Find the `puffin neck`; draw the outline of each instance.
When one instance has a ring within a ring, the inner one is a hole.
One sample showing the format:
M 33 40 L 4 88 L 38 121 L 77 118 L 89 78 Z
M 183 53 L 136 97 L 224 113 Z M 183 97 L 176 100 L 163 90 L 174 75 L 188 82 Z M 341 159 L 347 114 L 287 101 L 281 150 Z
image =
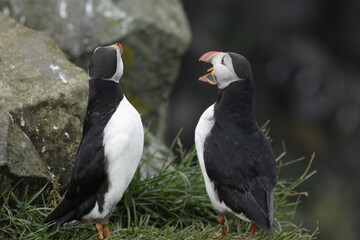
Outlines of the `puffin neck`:
M 230 120 L 238 124 L 242 124 L 247 125 L 255 123 L 254 106 L 254 89 L 252 81 L 237 81 L 232 83 L 227 87 L 223 89 L 219 89 L 218 94 L 218 98 L 215 105 L 215 118 L 218 120 Z
M 86 116 L 84 120 L 83 133 L 84 134 L 91 129 L 95 128 L 98 129 L 103 129 L 117 108 L 124 96 L 118 83 L 111 81 L 106 81 L 99 79 L 93 78 L 89 80 L 89 91 L 87 112 Z
M 92 78 L 90 79 L 89 80 L 89 99 L 93 98 L 94 97 L 104 97 L 105 99 L 110 98 L 120 98 L 120 101 L 123 97 L 123 93 L 119 83 L 117 83 L 113 81 L 106 80 L 98 78 Z

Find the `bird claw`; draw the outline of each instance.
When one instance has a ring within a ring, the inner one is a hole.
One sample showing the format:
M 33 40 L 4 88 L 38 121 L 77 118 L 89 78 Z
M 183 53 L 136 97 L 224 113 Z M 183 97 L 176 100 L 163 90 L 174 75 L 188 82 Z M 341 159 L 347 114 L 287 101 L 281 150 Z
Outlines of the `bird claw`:
M 235 234 L 235 236 L 227 235 L 223 236 L 225 235 L 218 233 L 213 233 L 213 234 L 215 238 L 211 238 L 209 239 L 213 239 L 217 238 L 216 239 L 227 237 L 231 236 L 229 237 L 232 239 L 242 239 L 242 237 L 240 236 L 236 236 Z
M 223 237 L 222 236 L 222 234 L 218 233 L 213 233 L 213 235 L 217 238 Z

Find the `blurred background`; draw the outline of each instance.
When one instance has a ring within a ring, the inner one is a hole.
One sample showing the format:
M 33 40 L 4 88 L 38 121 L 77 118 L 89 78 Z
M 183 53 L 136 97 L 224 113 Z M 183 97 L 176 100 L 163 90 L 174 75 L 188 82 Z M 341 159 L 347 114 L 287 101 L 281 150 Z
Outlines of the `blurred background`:
M 182 140 L 185 147 L 189 149 L 194 145 L 193 135 L 196 124 L 203 111 L 216 100 L 217 88 L 196 80 L 203 75 L 207 66 L 196 61 L 202 54 L 209 51 L 230 51 L 242 54 L 249 60 L 252 66 L 256 90 L 256 115 L 259 126 L 269 120 L 275 153 L 279 154 L 283 151 L 282 140 L 286 142 L 287 158 L 289 160 L 304 156 L 309 159 L 312 153 L 316 151 L 316 159 L 312 167 L 318 171 L 301 189 L 311 192 L 308 198 L 303 198 L 295 221 L 311 229 L 315 229 L 318 224 L 321 231 L 320 239 L 360 239 L 359 185 L 360 181 L 360 70 L 360 2 L 356 0 L 337 1 L 333 0 L 306 1 L 233 1 L 229 0 L 215 1 L 200 0 L 196 1 L 182 0 L 190 25 L 193 38 L 190 47 L 183 58 L 179 76 L 171 96 L 170 109 L 170 128 L 166 140 L 171 140 L 179 129 L 183 127 Z M 306 162 L 282 172 L 280 177 L 299 176 L 305 167 Z

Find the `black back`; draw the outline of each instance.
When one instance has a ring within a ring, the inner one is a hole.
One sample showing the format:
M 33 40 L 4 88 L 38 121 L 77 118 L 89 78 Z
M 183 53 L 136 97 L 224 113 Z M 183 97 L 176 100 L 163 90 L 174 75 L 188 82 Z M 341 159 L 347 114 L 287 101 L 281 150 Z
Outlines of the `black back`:
M 47 230 L 50 232 L 67 222 L 74 220 L 80 220 L 82 216 L 86 215 L 95 205 L 96 201 L 98 202 L 100 211 L 102 211 L 104 200 L 104 195 L 107 191 L 109 185 L 106 170 L 106 156 L 104 155 L 103 138 L 103 132 L 105 127 L 117 108 L 123 98 L 123 94 L 118 83 L 93 77 L 100 74 L 105 78 L 113 76 L 115 71 L 112 65 L 114 61 L 116 66 L 116 49 L 115 56 L 110 48 L 103 52 L 100 47 L 94 54 L 89 68 L 89 73 L 92 77 L 89 81 L 89 90 L 88 105 L 83 127 L 83 136 L 77 154 L 70 185 L 64 199 L 59 205 L 45 220 L 45 222 L 55 222 L 55 224 Z M 109 58 L 109 74 L 105 74 L 104 69 L 98 69 L 99 59 L 106 60 L 101 58 L 105 56 Z M 95 59 L 96 53 L 107 52 L 109 53 Z
M 215 104 L 214 111 L 215 123 L 209 135 L 205 141 L 204 159 L 207 173 L 210 179 L 213 181 L 220 200 L 222 201 L 236 213 L 242 213 L 261 228 L 270 232 L 274 230 L 272 221 L 273 209 L 273 189 L 276 183 L 276 177 L 275 158 L 271 146 L 256 122 L 253 109 L 254 101 L 254 88 L 251 76 L 251 71 L 248 72 L 245 80 L 233 82 L 227 87 L 219 91 L 218 99 Z M 240 78 L 246 75 L 238 75 Z

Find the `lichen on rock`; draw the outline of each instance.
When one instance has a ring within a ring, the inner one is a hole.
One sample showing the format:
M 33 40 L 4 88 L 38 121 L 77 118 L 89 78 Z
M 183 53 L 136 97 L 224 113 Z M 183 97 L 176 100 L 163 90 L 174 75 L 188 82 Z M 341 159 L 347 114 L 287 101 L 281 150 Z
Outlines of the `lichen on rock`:
M 73 1 L 69 0 L 53 1 L 42 0 L 38 1 L 25 1 L 9 0 L 11 8 L 11 16 L 26 26 L 49 34 L 72 61 L 82 68 L 87 69 L 91 53 L 98 45 L 105 45 L 120 41 L 124 47 L 125 74 L 123 80 L 125 92 L 130 92 L 129 100 L 134 102 L 135 107 L 140 108 L 146 124 L 151 123 L 156 136 L 163 138 L 166 129 L 168 101 L 179 70 L 181 57 L 189 45 L 191 38 L 190 28 L 180 0 L 128 0 L 118 1 L 104 0 L 100 1 L 84 0 Z
M 85 112 L 88 86 L 87 81 L 87 74 L 81 69 L 69 62 L 53 40 L 46 34 L 34 31 L 20 25 L 10 18 L 0 14 L 0 67 L 1 71 L 0 80 L 0 108 L 1 112 L 0 125 L 1 140 L 0 147 L 0 178 L 7 179 L 7 184 L 14 184 L 21 178 L 32 179 L 41 182 L 52 174 L 61 176 L 65 184 L 69 181 L 72 167 L 82 130 L 81 123 Z
M 85 71 L 70 62 L 51 37 L 44 33 L 38 32 L 22 26 L 12 19 L 0 13 L 0 122 L 0 190 L 14 185 L 21 180 L 25 185 L 30 186 L 35 190 L 42 186 L 52 176 L 60 176 L 61 183 L 65 186 L 69 183 L 77 150 L 82 134 L 82 124 L 86 109 L 88 89 L 88 77 Z M 163 164 L 162 158 L 168 149 L 158 137 L 165 126 L 167 101 L 179 66 L 179 58 L 186 44 L 180 37 L 176 38 L 169 33 L 167 28 L 161 29 L 153 21 L 150 25 L 144 20 L 132 34 L 126 36 L 123 40 L 126 53 L 123 54 L 126 70 L 121 84 L 129 99 L 148 121 L 154 119 L 152 125 L 158 136 L 151 135 L 151 141 L 146 143 L 143 159 L 155 153 L 154 158 L 147 162 L 142 172 L 143 176 L 154 175 Z M 151 41 L 147 41 L 153 36 L 158 36 Z M 162 47 L 160 54 L 156 53 Z M 161 67 L 165 60 L 166 65 Z

